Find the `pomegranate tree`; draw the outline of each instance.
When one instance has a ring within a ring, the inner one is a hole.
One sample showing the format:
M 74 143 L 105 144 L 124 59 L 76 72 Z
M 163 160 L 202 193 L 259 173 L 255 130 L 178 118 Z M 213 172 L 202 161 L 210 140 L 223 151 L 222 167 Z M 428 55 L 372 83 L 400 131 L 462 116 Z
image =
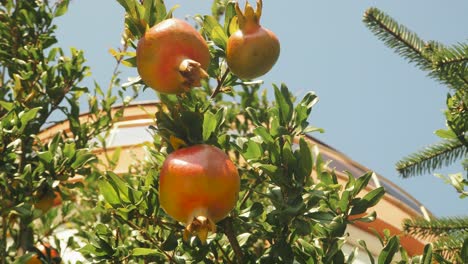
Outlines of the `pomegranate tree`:
M 227 216 L 236 204 L 240 187 L 240 178 L 236 167 L 227 155 L 221 150 L 215 147 L 203 144 L 180 149 L 170 154 L 164 162 L 160 174 L 160 186 L 159 193 L 161 206 L 166 212 L 175 219 L 186 224 L 184 235 L 185 240 L 192 234 L 197 235 L 202 242 L 205 243 L 208 233 L 215 231 L 215 223 Z
M 129 173 L 120 177 L 109 172 L 99 180 L 99 188 L 109 213 L 102 223 L 96 224 L 96 242 L 85 246 L 85 252 L 102 260 L 118 263 L 127 261 L 168 263 L 352 263 L 352 258 L 346 259 L 341 247 L 346 239 L 346 225 L 352 221 L 370 221 L 376 216 L 363 214 L 383 195 L 383 188 L 378 188 L 365 195 L 361 193 L 373 174 L 367 174 L 356 180 L 351 176 L 346 188 L 342 188 L 333 172 L 327 171 L 327 163 L 317 152 L 312 150 L 306 133 L 318 130 L 308 125 L 309 115 L 317 99 L 313 92 L 307 93 L 302 100 L 295 100 L 286 85 L 273 86 L 275 102 L 270 103 L 265 91 L 260 97 L 261 82 L 244 82 L 239 79 L 252 79 L 267 73 L 277 61 L 280 51 L 280 44 L 275 34 L 261 26 L 262 1 L 258 1 L 256 10 L 247 3 L 243 12 L 236 1 L 214 1 L 211 15 L 196 15 L 193 22 L 200 26 L 201 35 L 189 25 L 168 15 L 162 0 L 123 0 L 121 4 L 126 9 L 130 43 L 129 47 L 135 44 L 131 36 L 139 36 L 145 31 L 137 26 L 142 24 L 153 25 L 138 42 L 136 60 L 139 73 L 145 83 L 159 92 L 159 102 L 155 104 L 155 125 L 149 128 L 154 132 L 152 144 L 144 144 L 147 155 L 140 164 L 132 164 Z M 198 85 L 205 72 L 209 77 L 202 89 L 189 89 Z M 208 240 L 208 234 L 217 230 Z M 224 17 L 224 26 L 219 20 Z

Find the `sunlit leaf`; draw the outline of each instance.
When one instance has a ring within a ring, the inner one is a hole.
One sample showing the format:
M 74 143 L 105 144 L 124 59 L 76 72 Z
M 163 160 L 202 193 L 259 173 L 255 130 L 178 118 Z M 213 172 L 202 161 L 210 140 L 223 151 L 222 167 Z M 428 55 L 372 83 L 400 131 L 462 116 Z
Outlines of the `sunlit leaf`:
M 210 37 L 216 45 L 224 50 L 226 47 L 228 38 L 222 27 L 221 27 L 214 17 L 210 16 L 204 16 L 203 20 L 204 22 L 204 28 Z

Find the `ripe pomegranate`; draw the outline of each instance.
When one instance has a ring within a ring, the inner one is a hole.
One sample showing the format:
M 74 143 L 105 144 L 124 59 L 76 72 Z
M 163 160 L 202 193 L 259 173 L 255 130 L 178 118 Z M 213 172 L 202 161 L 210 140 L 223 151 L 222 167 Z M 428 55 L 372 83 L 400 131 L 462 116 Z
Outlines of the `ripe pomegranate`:
M 221 150 L 213 146 L 203 144 L 180 149 L 175 151 L 168 156 L 163 165 L 160 174 L 160 183 L 159 188 L 160 203 L 165 212 L 177 220 L 186 224 L 186 228 L 184 232 L 184 239 L 186 240 L 192 235 L 196 235 L 205 244 L 208 232 L 215 232 L 215 223 L 225 218 L 235 205 L 237 201 L 240 188 L 240 178 L 236 167 L 226 154 Z
M 52 207 L 56 207 L 62 204 L 62 199 L 61 194 L 57 191 L 53 191 L 55 192 L 50 191 L 50 192 L 45 193 L 34 206 L 35 208 L 40 210 L 44 213 L 45 213 L 51 209 Z
M 49 244 L 48 243 L 44 243 L 37 246 L 37 251 L 41 253 L 43 259 L 44 257 L 45 259 L 46 261 L 47 259 L 47 263 L 57 264 L 62 262 L 59 252 Z M 44 263 L 38 253 L 34 255 L 25 263 L 30 264 L 40 264 Z
M 136 50 L 136 59 L 138 72 L 143 81 L 150 87 L 160 92 L 174 94 L 188 91 L 192 87 L 200 86 L 201 79 L 208 77 L 206 71 L 210 62 L 210 55 L 208 47 L 202 36 L 191 25 L 184 21 L 175 18 L 171 18 L 161 22 L 149 29 L 139 41 Z
M 247 0 L 244 13 L 240 9 L 237 1 L 235 6 L 238 19 L 239 29 L 228 38 L 226 60 L 231 71 L 241 79 L 252 79 L 263 75 L 271 69 L 278 59 L 280 52 L 280 44 L 278 39 L 274 33 L 259 24 L 262 10 L 262 0 L 257 0 L 257 7 L 256 12 Z

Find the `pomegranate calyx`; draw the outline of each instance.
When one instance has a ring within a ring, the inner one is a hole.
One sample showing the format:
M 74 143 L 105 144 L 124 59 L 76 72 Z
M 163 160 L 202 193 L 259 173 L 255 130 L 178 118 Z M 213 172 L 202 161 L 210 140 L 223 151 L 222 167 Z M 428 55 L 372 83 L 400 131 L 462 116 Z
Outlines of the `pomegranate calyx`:
M 197 236 L 203 244 L 206 244 L 207 237 L 209 232 L 215 232 L 216 230 L 216 226 L 212 220 L 204 216 L 196 216 L 198 217 L 194 217 L 192 221 L 188 224 L 184 231 L 183 237 L 184 241 L 188 241 L 188 239 L 192 236 Z
M 244 31 L 248 31 L 246 32 L 252 31 L 260 27 L 260 20 L 262 12 L 262 0 L 258 0 L 256 1 L 257 7 L 255 11 L 251 5 L 250 5 L 248 1 L 246 1 L 246 6 L 245 4 L 244 12 L 240 9 L 239 4 L 237 1 L 235 5 L 236 13 L 238 18 L 239 28 Z
M 190 90 L 190 88 L 195 87 L 201 86 L 201 79 L 207 78 L 209 76 L 208 75 L 205 70 L 201 67 L 201 64 L 196 61 L 189 59 L 185 59 L 180 63 L 179 67 L 179 71 L 183 78 L 184 79 L 182 84 L 183 88 L 186 92 Z

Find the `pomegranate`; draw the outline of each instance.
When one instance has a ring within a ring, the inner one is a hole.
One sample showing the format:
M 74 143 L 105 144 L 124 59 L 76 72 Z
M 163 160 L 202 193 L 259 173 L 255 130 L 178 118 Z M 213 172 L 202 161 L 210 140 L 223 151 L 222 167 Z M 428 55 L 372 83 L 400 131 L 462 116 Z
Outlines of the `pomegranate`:
M 51 208 L 56 207 L 62 204 L 62 197 L 59 191 L 49 191 L 42 196 L 37 203 L 33 204 L 35 208 L 40 210 L 44 213 L 45 213 L 51 209 Z
M 62 262 L 59 252 L 48 243 L 42 243 L 44 244 L 39 244 L 37 247 L 37 251 L 40 251 L 43 259 L 44 257 L 47 261 L 47 263 L 57 264 Z M 40 254 L 35 254 L 25 263 L 30 264 L 39 264 L 44 263 L 39 255 Z
M 257 0 L 257 7 L 256 12 L 247 0 L 244 12 L 243 14 L 237 1 L 235 6 L 238 19 L 239 29 L 230 36 L 227 44 L 226 61 L 231 71 L 241 79 L 252 79 L 263 75 L 271 69 L 278 59 L 280 52 L 280 44 L 278 39 L 274 33 L 259 24 L 262 10 L 262 0 Z
M 143 81 L 150 87 L 160 92 L 173 94 L 185 92 L 193 87 L 200 86 L 201 79 L 208 77 L 206 70 L 210 62 L 210 55 L 208 47 L 202 36 L 188 23 L 179 19 L 171 18 L 161 22 L 149 29 L 139 41 L 137 46 L 136 53 L 137 70 Z
M 165 212 L 177 220 L 186 224 L 186 228 L 184 232 L 184 239 L 187 240 L 190 236 L 195 235 L 205 244 L 209 232 L 215 232 L 215 223 L 225 218 L 235 205 L 237 201 L 240 188 L 240 178 L 236 167 L 227 155 L 221 150 L 213 146 L 203 144 L 180 149 L 170 154 L 163 164 L 160 174 L 160 180 L 159 191 L 160 203 Z

